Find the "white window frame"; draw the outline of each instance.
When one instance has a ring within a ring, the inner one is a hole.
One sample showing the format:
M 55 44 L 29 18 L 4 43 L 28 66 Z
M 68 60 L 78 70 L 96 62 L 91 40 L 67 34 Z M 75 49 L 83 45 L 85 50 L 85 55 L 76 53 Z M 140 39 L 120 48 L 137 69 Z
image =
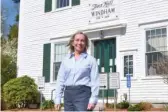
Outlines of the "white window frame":
M 62 7 L 60 8 L 56 8 L 56 1 L 58 0 L 52 0 L 52 11 L 58 11 L 68 9 L 72 7 L 72 0 L 69 0 L 69 6 Z
M 132 69 L 133 69 L 133 72 L 132 72 L 131 77 L 135 76 L 133 74 L 134 74 L 134 55 L 132 54 L 125 55 L 123 56 L 123 77 L 126 77 L 126 75 L 124 74 L 124 67 L 126 67 L 124 66 L 124 57 L 126 57 L 126 56 L 129 57 L 129 56 L 132 56 L 133 65 L 132 65 L 133 66 Z M 129 65 L 129 61 L 127 67 L 128 67 L 128 71 L 129 71 L 129 67 L 131 66 Z M 130 61 L 130 60 L 127 60 Z M 128 59 L 129 59 L 129 58 Z M 130 73 L 129 74 L 130 74 Z
M 160 20 L 146 21 L 142 21 L 138 23 L 140 31 L 140 35 L 141 39 L 140 43 L 141 45 L 140 55 L 138 55 L 142 58 L 139 58 L 143 61 L 140 63 L 140 66 L 143 66 L 139 72 L 140 75 L 141 73 L 141 76 L 139 78 L 143 80 L 154 79 L 162 79 L 162 77 L 157 75 L 152 75 L 148 76 L 147 73 L 146 69 L 147 71 L 146 61 L 146 56 L 145 58 L 146 54 L 145 55 L 146 51 L 146 29 L 149 29 L 163 27 L 167 27 L 168 30 L 168 21 L 164 21 L 166 20 L 164 19 Z M 167 34 L 168 36 L 168 32 L 167 30 Z M 168 43 L 168 38 L 167 41 Z
M 126 77 L 124 75 L 124 56 L 132 55 L 133 57 L 133 70 L 132 79 L 136 79 L 136 77 L 137 77 L 135 73 L 136 73 L 136 57 L 137 53 L 136 55 L 138 49 L 126 49 L 122 51 L 120 51 L 120 56 L 121 62 L 120 60 L 121 64 L 121 69 L 120 67 L 121 75 L 121 80 L 126 80 Z
M 55 78 L 54 74 L 55 76 L 54 71 L 54 66 L 55 58 L 54 60 L 55 56 L 55 45 L 62 44 L 66 44 L 67 46 L 68 43 L 68 41 L 64 41 L 60 42 L 55 42 L 51 43 L 51 60 L 50 67 L 51 65 L 50 69 L 51 73 L 50 71 L 50 83 L 56 83 L 56 80 L 54 80 L 54 76 Z M 68 51 L 67 55 L 69 53 L 69 49 Z M 67 48 L 68 48 L 69 47 L 67 47 Z
M 166 32 L 167 32 L 167 34 L 166 35 L 167 37 L 165 37 L 168 45 L 168 29 L 167 26 L 160 26 L 160 27 L 147 28 L 147 29 L 145 29 L 145 71 L 146 71 L 146 75 L 147 77 L 150 77 L 150 76 L 160 76 L 161 74 L 152 74 L 152 75 L 150 75 L 148 74 L 148 62 L 147 61 L 149 61 L 147 60 L 147 55 L 148 53 L 155 53 L 155 52 L 158 53 L 158 52 L 168 52 L 168 50 L 164 50 L 164 51 L 162 50 L 162 51 L 157 51 L 157 52 L 156 51 L 147 51 L 147 41 L 146 40 L 147 37 L 146 37 L 146 32 L 151 30 L 150 30 L 163 29 L 163 28 L 166 28 Z M 161 34 L 162 35 L 162 34 Z M 167 47 L 168 47 L 168 46 Z M 155 69 L 156 70 L 156 69 Z M 155 72 L 156 72 L 156 71 Z M 163 75 L 163 74 L 162 75 Z

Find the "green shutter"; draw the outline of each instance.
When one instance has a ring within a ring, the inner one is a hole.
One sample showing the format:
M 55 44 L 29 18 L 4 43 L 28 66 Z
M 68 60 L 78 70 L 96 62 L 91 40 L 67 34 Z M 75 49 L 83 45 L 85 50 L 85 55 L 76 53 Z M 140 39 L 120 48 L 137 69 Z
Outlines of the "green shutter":
M 80 5 L 80 0 L 72 0 L 72 6 Z
M 45 0 L 45 12 L 50 12 L 52 9 L 52 0 Z
M 43 75 L 45 78 L 45 82 L 50 82 L 50 55 L 51 51 L 50 53 L 51 49 L 51 45 L 49 42 L 48 44 L 44 44 L 43 49 Z

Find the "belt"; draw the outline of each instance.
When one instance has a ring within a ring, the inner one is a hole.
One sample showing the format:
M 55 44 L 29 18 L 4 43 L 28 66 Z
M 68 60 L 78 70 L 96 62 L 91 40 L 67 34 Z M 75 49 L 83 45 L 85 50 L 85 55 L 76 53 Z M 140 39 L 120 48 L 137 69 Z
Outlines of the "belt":
M 76 85 L 72 86 L 65 86 L 65 90 L 74 90 L 82 88 L 91 88 L 89 86 L 81 85 Z

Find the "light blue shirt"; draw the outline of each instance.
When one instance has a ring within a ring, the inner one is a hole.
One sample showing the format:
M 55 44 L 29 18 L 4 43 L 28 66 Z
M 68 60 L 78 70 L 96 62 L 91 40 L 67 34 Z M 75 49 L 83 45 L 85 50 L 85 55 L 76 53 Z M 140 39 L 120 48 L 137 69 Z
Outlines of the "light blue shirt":
M 96 61 L 95 58 L 86 53 L 81 53 L 79 59 L 75 60 L 74 53 L 67 55 L 63 61 L 62 61 L 58 74 L 56 88 L 56 93 L 55 104 L 59 104 L 61 103 L 61 99 L 64 89 L 65 86 L 82 85 L 90 86 L 91 88 L 91 96 L 89 102 L 90 103 L 96 104 L 98 100 L 99 88 L 99 79 L 98 66 Z

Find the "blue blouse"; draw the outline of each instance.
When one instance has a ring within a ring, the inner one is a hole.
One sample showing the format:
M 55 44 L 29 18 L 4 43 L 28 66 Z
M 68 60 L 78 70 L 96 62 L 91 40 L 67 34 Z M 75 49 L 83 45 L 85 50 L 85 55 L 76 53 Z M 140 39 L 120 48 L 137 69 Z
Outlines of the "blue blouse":
M 82 85 L 90 86 L 91 88 L 91 96 L 89 102 L 90 103 L 96 104 L 98 100 L 99 88 L 99 79 L 98 66 L 95 58 L 85 52 L 86 53 L 81 53 L 79 59 L 77 60 L 75 60 L 74 53 L 67 55 L 63 61 L 62 61 L 58 74 L 56 88 L 56 97 L 54 101 L 56 105 L 61 103 L 61 97 L 63 93 L 64 88 L 65 86 Z

